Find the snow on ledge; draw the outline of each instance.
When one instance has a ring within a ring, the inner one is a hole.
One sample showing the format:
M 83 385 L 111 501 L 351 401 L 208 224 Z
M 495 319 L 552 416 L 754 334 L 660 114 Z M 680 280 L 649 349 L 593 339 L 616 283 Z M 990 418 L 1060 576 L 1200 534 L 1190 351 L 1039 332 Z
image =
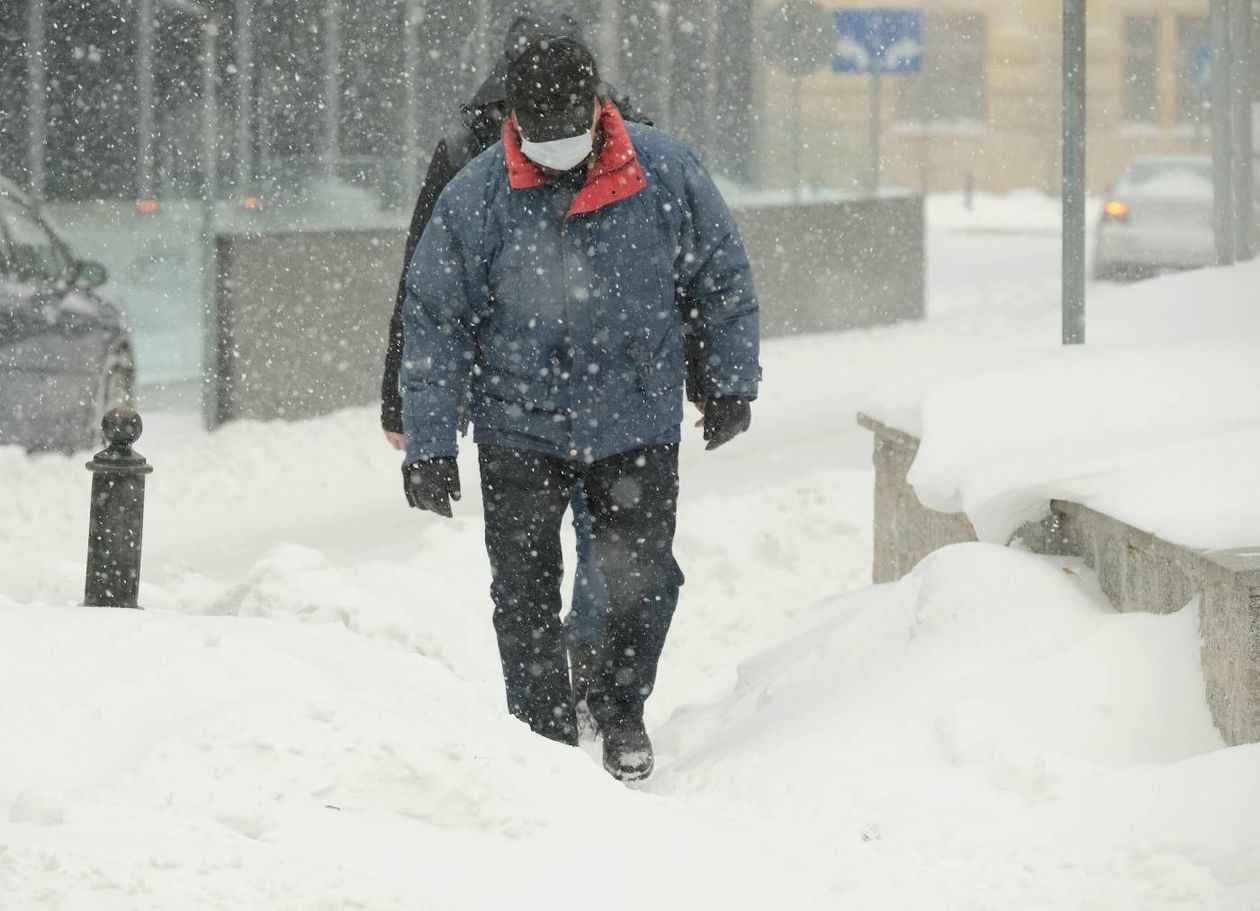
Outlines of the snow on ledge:
M 1181 546 L 1214 550 L 1260 545 L 1260 485 L 1255 484 L 1255 466 L 1260 464 L 1260 308 L 1255 303 L 1260 264 L 1174 275 L 1111 292 L 1090 315 L 1090 344 L 1076 348 L 1031 344 L 1012 352 L 960 352 L 954 363 L 922 381 L 916 408 L 905 402 L 872 409 L 873 415 L 920 437 L 922 445 L 908 478 L 924 506 L 944 512 L 966 512 L 982 540 L 1005 542 L 1023 523 L 1043 517 L 1052 498 L 1079 502 Z

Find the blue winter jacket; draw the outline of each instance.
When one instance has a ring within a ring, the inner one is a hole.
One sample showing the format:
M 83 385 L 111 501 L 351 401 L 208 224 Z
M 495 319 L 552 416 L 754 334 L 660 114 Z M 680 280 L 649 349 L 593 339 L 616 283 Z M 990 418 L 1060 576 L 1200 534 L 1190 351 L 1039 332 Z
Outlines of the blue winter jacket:
M 510 160 L 519 171 L 524 158 L 500 142 L 475 159 L 446 187 L 409 266 L 404 317 L 405 344 L 401 376 L 408 461 L 457 454 L 456 434 L 471 418 L 475 443 L 507 446 L 590 462 L 646 445 L 679 441 L 685 373 L 684 333 L 693 333 L 699 398 L 734 396 L 756 398 L 760 376 L 758 308 L 750 267 L 733 218 L 708 174 L 689 150 L 664 132 L 638 124 L 608 123 L 608 135 L 628 136 L 638 165 L 632 192 L 603 189 L 603 204 L 587 213 L 562 208 L 572 196 L 553 183 L 513 190 L 507 171 Z

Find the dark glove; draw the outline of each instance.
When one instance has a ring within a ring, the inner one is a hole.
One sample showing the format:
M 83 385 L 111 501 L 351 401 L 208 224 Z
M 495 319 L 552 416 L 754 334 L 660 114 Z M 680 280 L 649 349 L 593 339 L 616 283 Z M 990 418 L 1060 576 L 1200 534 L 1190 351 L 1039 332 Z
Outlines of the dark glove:
M 383 398 L 381 412 L 381 422 L 383 430 L 387 432 L 400 433 L 404 432 L 402 421 L 402 405 L 400 395 L 390 398 Z
M 404 491 L 410 506 L 435 513 L 445 517 L 452 517 L 451 500 L 458 501 L 461 497 L 460 481 L 456 460 L 450 456 L 423 460 L 419 460 L 402 467 Z
M 703 437 L 708 443 L 705 449 L 710 450 L 718 448 L 749 429 L 751 422 L 751 399 L 739 397 L 721 397 L 707 400 L 704 413 Z

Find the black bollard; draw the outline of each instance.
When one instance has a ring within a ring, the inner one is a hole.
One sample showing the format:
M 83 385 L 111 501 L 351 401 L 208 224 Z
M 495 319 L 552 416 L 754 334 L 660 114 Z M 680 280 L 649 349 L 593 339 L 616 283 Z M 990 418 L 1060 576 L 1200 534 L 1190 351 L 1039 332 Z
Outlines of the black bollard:
M 85 592 L 85 605 L 92 606 L 137 608 L 141 558 L 145 477 L 153 468 L 130 447 L 141 435 L 143 427 L 140 415 L 130 407 L 119 407 L 108 412 L 102 420 L 102 429 L 107 446 L 85 465 L 93 474 Z

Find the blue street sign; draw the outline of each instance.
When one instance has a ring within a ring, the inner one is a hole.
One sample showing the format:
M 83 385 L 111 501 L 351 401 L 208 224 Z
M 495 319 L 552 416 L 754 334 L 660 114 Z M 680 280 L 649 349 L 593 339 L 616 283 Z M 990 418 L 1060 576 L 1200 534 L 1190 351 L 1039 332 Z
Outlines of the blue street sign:
M 919 75 L 922 71 L 923 44 L 922 11 L 909 9 L 847 9 L 835 12 L 835 22 L 839 37 L 832 63 L 833 72 L 847 74 Z
M 1194 84 L 1196 92 L 1200 95 L 1206 96 L 1211 92 L 1212 76 L 1211 62 L 1212 63 L 1211 45 L 1204 44 L 1199 46 L 1195 49 L 1195 73 Z

